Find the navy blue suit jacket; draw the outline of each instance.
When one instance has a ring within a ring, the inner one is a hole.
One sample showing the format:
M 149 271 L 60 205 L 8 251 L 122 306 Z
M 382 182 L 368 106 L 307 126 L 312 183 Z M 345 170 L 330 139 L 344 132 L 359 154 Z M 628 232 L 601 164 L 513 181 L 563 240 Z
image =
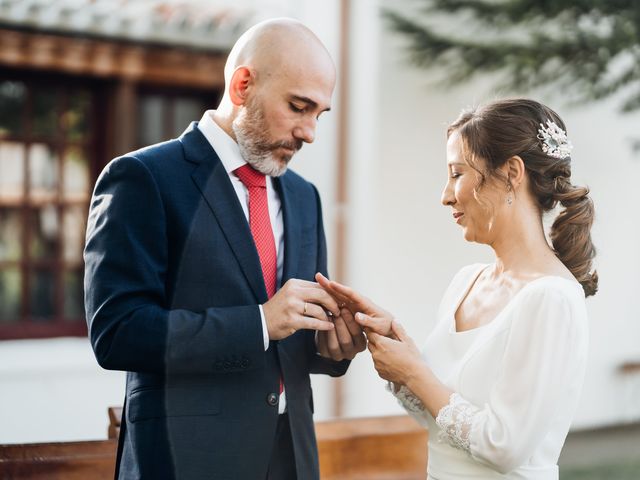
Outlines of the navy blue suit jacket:
M 85 252 L 85 300 L 90 339 L 99 364 L 104 368 L 127 371 L 126 394 L 117 466 L 121 479 L 207 479 L 260 480 L 265 479 L 278 416 L 277 407 L 267 402 L 268 395 L 278 392 L 280 370 L 284 378 L 298 477 L 305 480 L 319 478 L 317 452 L 313 421 L 313 403 L 309 373 L 323 373 L 338 377 L 345 373 L 349 362 L 333 362 L 317 355 L 313 331 L 302 330 L 264 350 L 259 305 L 268 301 L 258 256 L 248 223 L 226 172 L 212 147 L 193 123 L 180 138 L 136 151 L 113 160 L 98 177 L 91 203 Z M 316 271 L 326 273 L 326 248 L 319 197 L 315 187 L 291 171 L 274 181 L 281 199 L 284 217 L 285 253 L 283 281 L 293 278 L 312 280 Z

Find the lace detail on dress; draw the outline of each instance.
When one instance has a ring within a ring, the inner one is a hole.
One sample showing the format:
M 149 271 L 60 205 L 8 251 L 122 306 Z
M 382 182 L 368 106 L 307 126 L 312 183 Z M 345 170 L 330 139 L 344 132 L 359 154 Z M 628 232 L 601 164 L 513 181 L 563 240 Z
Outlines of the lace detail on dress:
M 403 407 L 408 411 L 415 413 L 423 413 L 425 409 L 423 404 L 420 399 L 411 392 L 406 386 L 402 385 L 398 391 L 394 391 L 393 384 L 390 382 L 387 383 L 387 388 L 398 400 Z
M 470 443 L 469 436 L 471 431 L 473 419 L 479 409 L 464 399 L 456 393 L 452 393 L 448 404 L 440 410 L 436 418 L 436 422 L 441 430 L 438 435 L 439 440 L 446 441 L 456 448 L 470 452 Z

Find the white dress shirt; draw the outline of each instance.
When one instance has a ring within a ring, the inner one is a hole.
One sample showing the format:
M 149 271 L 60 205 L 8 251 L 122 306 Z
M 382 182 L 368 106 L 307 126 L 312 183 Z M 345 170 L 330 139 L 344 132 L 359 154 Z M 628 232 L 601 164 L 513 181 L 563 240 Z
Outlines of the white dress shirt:
M 247 163 L 242 157 L 238 144 L 213 120 L 213 110 L 207 110 L 199 122 L 198 128 L 216 152 L 228 175 L 247 220 L 249 223 L 249 191 L 233 171 Z M 269 214 L 274 237 L 277 257 L 277 286 L 281 283 L 283 273 L 284 255 L 284 227 L 282 207 L 280 199 L 273 185 L 273 180 L 270 176 L 266 176 L 266 184 Z M 269 337 L 262 305 L 258 305 L 261 317 L 265 352 L 269 347 Z M 284 413 L 286 406 L 286 398 L 284 388 L 278 405 L 279 413 Z

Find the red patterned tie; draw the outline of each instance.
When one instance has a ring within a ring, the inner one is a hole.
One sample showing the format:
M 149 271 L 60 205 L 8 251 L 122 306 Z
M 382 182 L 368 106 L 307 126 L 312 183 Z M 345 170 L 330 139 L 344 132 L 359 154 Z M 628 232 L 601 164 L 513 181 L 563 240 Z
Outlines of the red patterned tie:
M 250 227 L 259 256 L 266 290 L 269 299 L 275 294 L 277 283 L 277 257 L 274 237 L 269 214 L 266 184 L 266 177 L 247 164 L 234 170 L 235 174 L 246 187 L 249 193 L 249 219 Z M 283 390 L 283 381 L 280 377 L 280 394 Z
M 269 214 L 265 176 L 252 168 L 248 163 L 233 171 L 236 175 L 247 188 L 249 193 L 249 219 L 250 227 L 259 256 L 266 289 L 269 299 L 275 294 L 277 279 L 277 259 L 274 236 Z

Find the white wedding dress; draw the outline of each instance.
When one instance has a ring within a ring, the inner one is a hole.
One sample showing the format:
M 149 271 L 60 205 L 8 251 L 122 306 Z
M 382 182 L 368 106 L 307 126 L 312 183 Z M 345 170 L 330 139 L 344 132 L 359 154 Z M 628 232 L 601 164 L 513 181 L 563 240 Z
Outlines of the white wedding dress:
M 558 480 L 557 461 L 578 402 L 587 364 L 588 326 L 584 293 L 578 282 L 555 276 L 547 276 L 536 279 L 520 290 L 491 322 L 473 330 L 457 332 L 454 314 L 485 265 L 476 264 L 463 268 L 455 277 L 443 297 L 436 327 L 427 340 L 422 354 L 425 361 L 441 381 L 454 391 L 447 406 L 442 407 L 435 420 L 423 407 L 419 399 L 404 386 L 395 394 L 408 412 L 429 430 L 428 479 L 433 480 L 466 479 L 507 479 Z

